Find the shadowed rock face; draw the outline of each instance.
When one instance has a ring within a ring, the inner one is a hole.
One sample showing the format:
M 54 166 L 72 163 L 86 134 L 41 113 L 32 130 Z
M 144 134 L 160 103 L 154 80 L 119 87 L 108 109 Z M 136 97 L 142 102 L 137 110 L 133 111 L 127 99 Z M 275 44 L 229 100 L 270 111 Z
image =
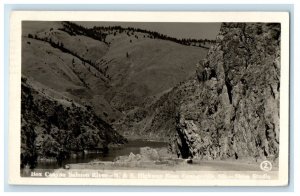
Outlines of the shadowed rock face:
M 21 119 L 21 167 L 28 165 L 32 168 L 36 166 L 38 158 L 52 158 L 57 159 L 58 162 L 64 160 L 73 152 L 80 152 L 84 151 L 97 150 L 105 152 L 110 146 L 122 144 L 126 142 L 126 139 L 120 135 L 107 123 L 100 118 L 92 111 L 90 107 L 86 107 L 64 100 L 55 99 L 51 97 L 45 92 L 37 89 L 24 77 L 22 77 L 21 95 L 22 100 L 21 107 L 22 112 Z
M 176 118 L 176 134 L 171 140 L 170 149 L 179 156 L 184 158 L 191 157 L 198 157 L 204 159 L 221 159 L 232 158 L 236 159 L 251 158 L 258 160 L 267 158 L 276 161 L 279 153 L 279 101 L 280 79 L 280 24 L 224 23 L 221 28 L 220 33 L 217 37 L 217 42 L 209 51 L 207 57 L 202 63 L 197 66 L 197 79 L 188 81 L 179 88 L 185 88 L 186 93 L 183 97 Z

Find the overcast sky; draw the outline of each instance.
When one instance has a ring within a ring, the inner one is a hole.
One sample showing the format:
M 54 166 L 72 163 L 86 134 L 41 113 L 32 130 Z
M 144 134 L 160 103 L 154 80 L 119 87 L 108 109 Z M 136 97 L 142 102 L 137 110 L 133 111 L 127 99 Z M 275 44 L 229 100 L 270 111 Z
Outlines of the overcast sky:
M 220 29 L 221 23 L 166 23 L 150 22 L 144 23 L 146 22 L 76 22 L 76 23 L 86 27 L 101 26 L 114 26 L 131 27 L 144 29 L 158 32 L 173 37 L 180 38 L 184 38 L 207 39 L 215 39 Z

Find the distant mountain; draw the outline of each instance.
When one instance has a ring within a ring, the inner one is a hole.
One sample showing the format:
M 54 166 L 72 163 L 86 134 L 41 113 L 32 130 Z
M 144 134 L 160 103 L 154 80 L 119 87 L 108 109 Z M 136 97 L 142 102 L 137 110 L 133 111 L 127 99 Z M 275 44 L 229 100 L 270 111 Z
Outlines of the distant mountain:
M 46 29 L 44 22 L 27 22 L 23 24 L 24 33 L 23 35 L 22 74 L 28 77 L 32 77 L 36 81 L 42 84 L 47 88 L 52 88 L 57 96 L 69 98 L 83 104 L 90 104 L 95 110 L 98 115 L 110 122 L 117 120 L 123 114 L 137 106 L 143 106 L 148 99 L 152 99 L 190 77 L 194 72 L 195 64 L 205 56 L 207 51 L 205 48 L 182 45 L 172 41 L 152 38 L 152 34 L 137 32 L 133 30 L 106 30 L 100 34 L 97 27 L 98 37 L 89 32 L 94 30 L 82 28 L 72 23 L 72 28 L 68 26 L 71 23 L 59 22 L 49 22 Z M 73 30 L 76 27 L 81 30 Z

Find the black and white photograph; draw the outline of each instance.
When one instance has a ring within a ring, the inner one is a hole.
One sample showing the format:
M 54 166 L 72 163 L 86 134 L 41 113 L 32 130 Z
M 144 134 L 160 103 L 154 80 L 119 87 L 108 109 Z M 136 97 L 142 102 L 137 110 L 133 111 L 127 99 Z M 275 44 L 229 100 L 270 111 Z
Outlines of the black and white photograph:
M 286 157 L 288 126 L 282 119 L 283 108 L 289 104 L 286 100 L 282 101 L 282 94 L 287 92 L 288 76 L 283 69 L 288 70 L 288 62 L 282 60 L 282 41 L 288 42 L 281 32 L 286 31 L 281 21 L 243 21 L 239 22 L 223 20 L 209 22 L 181 21 L 124 21 L 120 18 L 112 21 L 98 20 L 81 20 L 77 16 L 76 20 L 27 20 L 21 20 L 20 53 L 19 91 L 20 103 L 19 129 L 15 139 L 20 143 L 14 154 L 20 179 L 38 180 L 89 179 L 130 179 L 139 184 L 140 179 L 161 179 L 156 183 L 169 184 L 163 179 L 188 178 L 196 184 L 204 184 L 208 181 L 218 180 L 255 181 L 263 181 L 261 185 L 268 185 L 269 181 L 275 181 L 274 185 L 284 185 L 286 181 L 275 182 L 281 177 L 288 175 L 279 173 L 286 168 L 287 160 L 281 161 L 281 157 Z M 186 177 L 198 173 L 199 177 Z M 283 73 L 286 82 L 282 85 Z M 218 183 L 210 185 L 223 185 Z

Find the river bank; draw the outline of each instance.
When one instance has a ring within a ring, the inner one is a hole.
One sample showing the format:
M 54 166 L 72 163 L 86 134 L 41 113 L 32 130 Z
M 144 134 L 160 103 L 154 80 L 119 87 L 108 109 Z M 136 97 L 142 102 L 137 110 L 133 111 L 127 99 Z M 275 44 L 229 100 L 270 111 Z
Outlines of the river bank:
M 36 167 L 36 169 L 58 169 L 67 164 L 82 164 L 91 162 L 96 161 L 114 161 L 117 157 L 122 156 L 127 156 L 131 153 L 137 154 L 140 152 L 140 148 L 145 147 L 158 148 L 162 148 L 167 146 L 167 143 L 148 140 L 134 139 L 129 139 L 127 143 L 126 144 L 110 147 L 108 152 L 104 153 L 94 152 L 84 152 L 72 153 L 69 158 L 63 161 L 62 165 L 58 165 L 58 164 L 55 158 L 44 158 L 38 159 L 38 163 Z
M 251 162 L 244 160 L 211 160 L 189 159 L 176 158 L 176 157 L 168 152 L 167 148 L 161 148 L 155 149 L 148 147 L 143 147 L 138 154 L 131 153 L 126 156 L 120 156 L 112 161 L 103 161 L 95 160 L 88 163 L 69 164 L 64 168 L 70 169 L 74 169 L 79 170 L 83 169 L 98 170 L 113 170 L 117 169 L 128 170 L 141 170 L 145 169 L 164 170 L 184 170 L 207 171 L 261 171 L 260 166 L 260 162 Z M 276 171 L 279 167 L 274 166 L 272 170 Z
M 113 160 L 112 157 L 106 160 L 100 159 L 94 159 L 88 162 L 84 162 L 70 163 L 66 164 L 62 167 L 58 168 L 51 168 L 41 169 L 37 168 L 33 170 L 23 170 L 22 176 L 27 177 L 31 176 L 33 172 L 38 172 L 43 173 L 47 172 L 53 174 L 52 177 L 56 175 L 67 174 L 73 171 L 80 171 L 84 173 L 87 171 L 110 171 L 125 170 L 148 171 L 152 170 L 161 171 L 179 171 L 183 172 L 186 171 L 221 172 L 226 171 L 247 172 L 263 172 L 260 167 L 260 162 L 252 162 L 245 160 L 201 160 L 196 158 L 192 159 L 188 159 L 176 158 L 172 153 L 171 155 L 166 147 L 155 148 L 145 147 L 140 147 L 138 153 L 132 153 L 121 156 L 117 156 Z M 275 163 L 271 171 L 278 171 L 278 167 Z
M 107 154 L 91 153 L 85 154 L 83 153 L 78 156 L 72 157 L 64 162 L 62 166 L 58 166 L 56 162 L 45 161 L 39 164 L 36 169 L 50 169 L 54 171 L 75 170 L 119 170 L 117 169 L 126 170 L 142 170 L 146 169 L 163 170 L 174 170 L 217 171 L 261 171 L 260 166 L 261 161 L 255 161 L 248 159 L 242 159 L 236 160 L 232 159 L 222 160 L 202 160 L 197 158 L 187 159 L 177 158 L 176 155 L 170 153 L 167 147 L 167 143 L 141 140 L 129 140 L 128 143 L 121 146 L 110 149 Z M 278 170 L 277 164 L 273 164 L 273 170 Z

